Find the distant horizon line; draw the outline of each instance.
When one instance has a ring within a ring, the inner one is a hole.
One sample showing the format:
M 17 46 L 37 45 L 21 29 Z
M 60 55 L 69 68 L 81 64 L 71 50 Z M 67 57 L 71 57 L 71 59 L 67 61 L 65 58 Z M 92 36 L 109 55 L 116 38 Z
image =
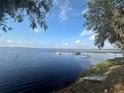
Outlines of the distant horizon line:
M 90 49 L 78 48 L 47 48 L 43 47 L 45 48 L 39 47 L 0 47 L 1 48 L 31 48 L 44 49 L 73 49 L 86 50 L 119 50 L 117 49 L 96 49 L 94 48 L 95 49 L 88 48 Z

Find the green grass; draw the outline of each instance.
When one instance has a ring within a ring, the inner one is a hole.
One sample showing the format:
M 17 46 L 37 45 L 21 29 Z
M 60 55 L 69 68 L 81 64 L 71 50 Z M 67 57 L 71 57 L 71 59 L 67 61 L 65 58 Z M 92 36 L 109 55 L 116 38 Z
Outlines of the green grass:
M 99 74 L 103 74 L 109 70 L 109 68 L 115 65 L 121 65 L 121 63 L 113 60 L 114 61 L 109 60 L 107 61 L 105 61 L 98 64 L 94 66 L 82 74 L 81 73 L 80 78 L 90 75 L 95 74 L 95 75 Z

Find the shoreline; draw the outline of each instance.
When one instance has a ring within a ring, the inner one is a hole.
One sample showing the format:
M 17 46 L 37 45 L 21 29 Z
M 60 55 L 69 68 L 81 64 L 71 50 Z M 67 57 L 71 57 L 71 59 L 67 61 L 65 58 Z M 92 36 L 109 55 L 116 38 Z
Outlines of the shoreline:
M 60 91 L 52 92 L 53 93 L 124 93 L 124 58 L 120 57 L 121 58 L 109 59 L 107 60 L 102 62 L 95 65 L 85 72 L 81 74 L 79 78 L 75 83 L 68 87 L 63 89 L 58 90 Z M 103 81 L 99 82 L 95 82 L 89 81 L 84 80 L 84 77 L 90 76 L 92 75 L 105 75 L 108 77 Z

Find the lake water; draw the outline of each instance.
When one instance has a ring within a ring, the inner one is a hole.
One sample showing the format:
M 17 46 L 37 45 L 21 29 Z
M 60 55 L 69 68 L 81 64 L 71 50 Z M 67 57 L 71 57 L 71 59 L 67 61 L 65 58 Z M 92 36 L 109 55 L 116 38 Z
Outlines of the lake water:
M 51 91 L 57 90 L 58 89 L 63 88 L 71 84 L 79 77 L 80 73 L 84 72 L 87 69 L 91 66 L 101 61 L 111 58 L 113 58 L 118 56 L 122 56 L 121 54 L 117 54 L 117 55 L 110 53 L 103 54 L 101 53 L 86 53 L 88 54 L 92 57 L 90 58 L 83 58 L 80 56 L 73 55 L 70 53 L 65 53 L 63 52 L 62 55 L 56 55 L 55 51 L 57 50 L 53 49 L 45 49 L 17 48 L 0 48 L 0 93 L 48 93 Z M 62 51 L 67 51 L 68 50 L 64 50 Z

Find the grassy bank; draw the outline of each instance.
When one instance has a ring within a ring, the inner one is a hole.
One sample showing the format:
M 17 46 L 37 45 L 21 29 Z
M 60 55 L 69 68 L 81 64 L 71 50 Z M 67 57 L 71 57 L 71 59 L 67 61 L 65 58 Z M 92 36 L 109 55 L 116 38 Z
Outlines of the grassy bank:
M 69 87 L 61 90 L 55 93 L 124 93 L 124 59 L 122 58 L 116 58 L 114 59 L 108 60 L 100 63 L 94 66 L 90 69 L 84 73 L 80 75 L 80 77 L 78 81 L 76 83 Z M 99 83 L 97 82 L 85 81 L 84 78 L 85 77 L 90 75 L 107 75 L 107 77 L 105 81 Z
M 121 62 L 119 62 L 115 60 L 106 60 L 108 61 L 104 61 L 94 66 L 84 73 L 80 75 L 80 78 L 82 78 L 89 75 L 93 74 L 98 75 L 96 74 L 100 75 L 98 74 L 103 74 L 109 70 L 110 68 L 110 67 L 124 64 Z

